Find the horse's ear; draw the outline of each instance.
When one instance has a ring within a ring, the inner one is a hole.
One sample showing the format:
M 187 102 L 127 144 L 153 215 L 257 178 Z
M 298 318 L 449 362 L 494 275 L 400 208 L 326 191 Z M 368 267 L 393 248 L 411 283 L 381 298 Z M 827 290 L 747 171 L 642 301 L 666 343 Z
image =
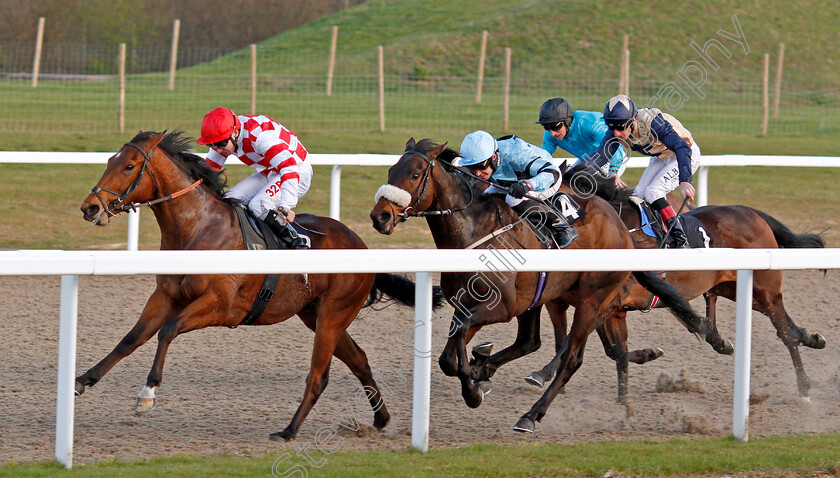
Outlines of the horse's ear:
M 412 137 L 410 137 L 406 144 L 405 152 L 406 151 L 408 151 L 413 150 L 416 144 L 415 139 Z
M 150 151 L 153 149 L 160 143 L 164 136 L 166 132 L 165 131 L 163 132 L 158 134 L 154 136 L 153 136 L 147 140 L 147 150 Z
M 428 152 L 430 156 L 437 157 L 445 150 L 448 143 L 448 142 L 441 145 L 438 145 L 433 148 Z

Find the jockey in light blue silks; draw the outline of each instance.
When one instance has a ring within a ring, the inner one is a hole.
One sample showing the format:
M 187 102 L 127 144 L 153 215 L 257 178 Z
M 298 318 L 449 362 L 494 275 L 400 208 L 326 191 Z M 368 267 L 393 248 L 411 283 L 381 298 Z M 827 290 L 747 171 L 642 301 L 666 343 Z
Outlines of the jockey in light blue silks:
M 539 113 L 539 119 L 536 123 L 542 125 L 545 130 L 541 147 L 552 155 L 558 147 L 579 159 L 572 167 L 588 161 L 591 165 L 586 169 L 592 174 L 600 170 L 603 176 L 614 175 L 616 187 L 628 187 L 620 178 L 626 168 L 625 154 L 623 148 L 618 148 L 610 158 L 594 157 L 599 146 L 609 131 L 601 113 L 581 110 L 574 110 L 566 100 L 558 97 L 547 100 L 541 107 Z
M 506 194 L 505 201 L 519 214 L 539 229 L 547 228 L 556 240 L 560 248 L 566 248 L 579 235 L 560 213 L 527 198 L 550 199 L 558 190 L 561 183 L 561 173 L 546 151 L 513 135 L 503 137 L 496 140 L 486 131 L 476 131 L 467 135 L 461 144 L 459 165 L 468 168 L 478 177 L 492 183 L 485 191 L 485 194 Z
M 634 103 L 626 95 L 617 95 L 609 100 L 605 106 L 604 119 L 610 130 L 602 142 L 596 154 L 606 156 L 622 142 L 633 150 L 651 156 L 650 163 L 642 175 L 633 195 L 645 200 L 658 211 L 670 232 L 676 248 L 688 247 L 684 230 L 672 207 L 666 199 L 666 195 L 678 187 L 683 198 L 693 201 L 695 194 L 695 190 L 691 183 L 692 176 L 700 164 L 701 152 L 691 134 L 676 118 L 655 108 L 637 109 Z

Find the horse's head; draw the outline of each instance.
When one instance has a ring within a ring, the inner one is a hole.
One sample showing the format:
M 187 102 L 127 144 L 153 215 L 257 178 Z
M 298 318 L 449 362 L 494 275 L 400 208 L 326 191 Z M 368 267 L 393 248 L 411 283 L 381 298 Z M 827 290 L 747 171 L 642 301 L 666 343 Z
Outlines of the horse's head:
M 415 142 L 414 138 L 410 138 L 406 144 L 405 152 L 394 166 L 389 169 L 388 183 L 379 188 L 375 196 L 376 204 L 370 214 L 375 229 L 383 234 L 391 234 L 396 224 L 405 221 L 410 214 L 428 210 L 436 204 L 442 193 L 440 179 L 440 174 L 448 174 L 434 166 L 439 165 L 438 157 L 444 152 L 448 152 L 449 160 L 453 159 L 457 153 L 447 148 L 445 144 L 439 145 L 428 139 Z
M 137 140 L 143 133 L 130 142 L 125 144 L 116 154 L 109 158 L 106 169 L 99 181 L 82 203 L 81 208 L 85 220 L 101 226 L 108 224 L 109 218 L 127 209 L 127 205 L 136 202 L 141 202 L 150 198 L 154 188 L 153 175 L 148 168 L 149 163 L 155 154 L 163 154 L 156 147 L 164 137 L 164 133 L 156 134 L 145 139 Z

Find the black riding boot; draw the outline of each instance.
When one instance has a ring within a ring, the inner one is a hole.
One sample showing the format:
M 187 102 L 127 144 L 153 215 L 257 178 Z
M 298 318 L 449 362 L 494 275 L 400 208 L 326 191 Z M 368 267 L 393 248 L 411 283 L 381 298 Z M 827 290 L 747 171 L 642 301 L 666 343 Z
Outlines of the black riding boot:
M 686 235 L 682 226 L 681 222 L 678 217 L 673 217 L 666 221 L 666 224 L 670 232 L 670 236 L 672 240 L 673 248 L 689 248 Z
M 286 249 L 308 249 L 307 241 L 297 233 L 297 231 L 275 211 L 271 210 L 267 215 L 264 221 L 277 236 L 281 246 Z
M 572 227 L 562 215 L 558 214 L 551 209 L 538 204 L 533 201 L 524 201 L 513 208 L 517 213 L 531 224 L 541 232 L 550 234 L 556 241 L 559 248 L 566 248 L 579 236 L 578 232 Z

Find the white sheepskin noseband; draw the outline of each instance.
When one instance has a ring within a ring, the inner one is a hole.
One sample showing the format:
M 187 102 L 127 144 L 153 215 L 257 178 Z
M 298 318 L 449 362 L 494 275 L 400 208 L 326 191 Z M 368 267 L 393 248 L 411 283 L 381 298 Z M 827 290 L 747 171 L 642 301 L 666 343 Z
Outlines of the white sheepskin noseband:
M 379 203 L 379 200 L 383 198 L 403 208 L 405 208 L 409 206 L 411 202 L 411 194 L 405 190 L 389 184 L 386 184 L 381 186 L 375 195 L 374 201 Z

